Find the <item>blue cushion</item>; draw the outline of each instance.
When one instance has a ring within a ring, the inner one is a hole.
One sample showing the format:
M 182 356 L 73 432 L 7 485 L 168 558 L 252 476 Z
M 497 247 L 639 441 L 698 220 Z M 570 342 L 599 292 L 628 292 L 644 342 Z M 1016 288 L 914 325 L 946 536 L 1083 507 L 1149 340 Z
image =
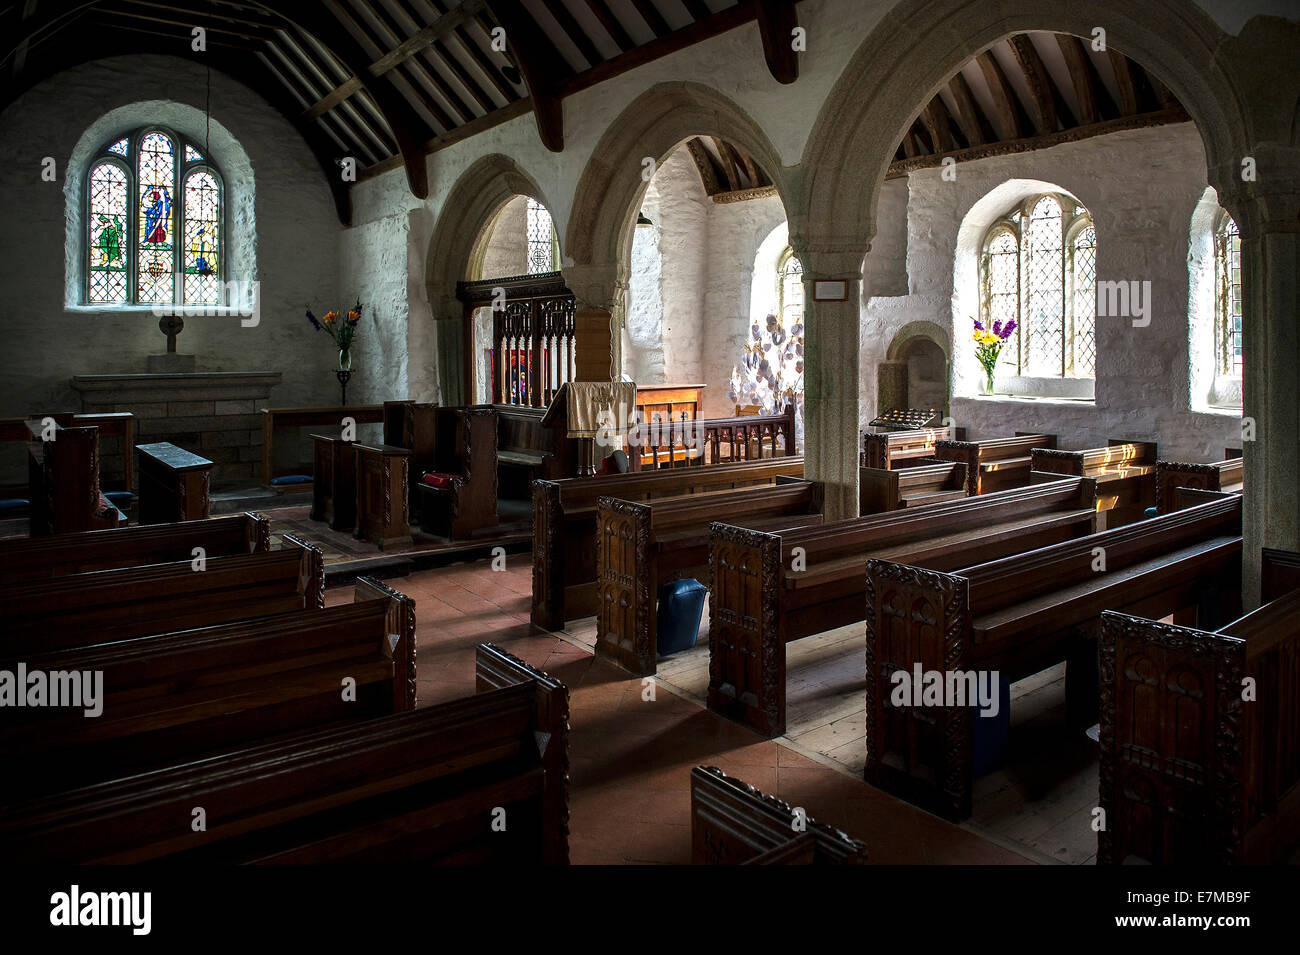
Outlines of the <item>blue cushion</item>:
M 996 715 L 982 716 L 978 707 L 973 710 L 974 727 L 973 766 L 973 777 L 978 778 L 999 768 L 1005 763 L 1010 723 L 1010 681 L 1000 673 L 998 692 L 998 711 Z
M 657 652 L 663 656 L 694 647 L 697 640 L 707 588 L 696 579 L 680 579 L 668 583 L 661 588 L 658 616 Z
M 6 499 L 0 501 L 0 513 L 19 510 L 28 508 L 30 505 L 29 499 Z
M 120 509 L 125 510 L 135 501 L 135 496 L 132 492 L 122 491 L 109 491 L 103 493 L 108 501 Z
M 1158 516 L 1158 510 L 1156 506 L 1152 506 L 1145 509 L 1144 513 L 1146 517 L 1150 518 Z
M 278 477 L 272 479 L 271 486 L 286 486 L 312 483 L 313 477 L 309 475 L 287 475 Z

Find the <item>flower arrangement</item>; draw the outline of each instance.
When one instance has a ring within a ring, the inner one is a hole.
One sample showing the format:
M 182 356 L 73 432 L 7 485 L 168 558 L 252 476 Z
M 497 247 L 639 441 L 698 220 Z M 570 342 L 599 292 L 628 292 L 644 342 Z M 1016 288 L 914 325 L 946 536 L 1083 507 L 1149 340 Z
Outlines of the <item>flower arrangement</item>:
M 763 327 L 756 322 L 751 325 L 750 339 L 743 348 L 740 366 L 734 366 L 727 395 L 737 406 L 758 405 L 762 414 L 780 414 L 788 403 L 795 406 L 796 435 L 802 435 L 804 382 L 804 325 L 800 319 L 793 320 L 787 329 L 784 318 L 768 314 Z
M 1005 343 L 1016 330 L 1017 324 L 1014 319 L 1009 320 L 1004 326 L 1000 320 L 995 320 L 991 329 L 987 329 L 979 319 L 973 319 L 974 331 L 972 337 L 976 344 L 976 356 L 986 374 L 985 393 L 992 394 L 994 389 L 994 371 L 1001 349 Z
M 353 308 L 348 310 L 345 317 L 340 319 L 338 311 L 330 310 L 318 321 L 308 306 L 305 317 L 316 330 L 324 330 L 329 334 L 340 350 L 339 365 L 341 370 L 350 370 L 350 348 L 361 317 L 362 304 L 358 301 Z

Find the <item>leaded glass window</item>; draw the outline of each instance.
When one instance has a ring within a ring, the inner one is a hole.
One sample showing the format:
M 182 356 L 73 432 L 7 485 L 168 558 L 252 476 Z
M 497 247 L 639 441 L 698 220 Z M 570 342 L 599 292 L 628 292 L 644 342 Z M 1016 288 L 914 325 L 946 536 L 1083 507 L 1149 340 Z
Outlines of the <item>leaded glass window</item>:
M 196 147 L 167 130 L 150 128 L 105 144 L 87 176 L 86 301 L 93 304 L 125 305 L 136 304 L 222 304 L 224 244 L 224 190 L 219 172 Z
M 783 325 L 788 328 L 802 322 L 804 309 L 804 293 L 801 262 L 794 254 L 792 249 L 787 249 L 780 260 L 778 267 L 778 306 Z
M 527 201 L 527 221 L 528 275 L 555 271 L 556 249 L 556 239 L 551 215 L 545 206 L 530 197 Z
M 1216 234 L 1216 265 L 1217 293 L 1216 350 L 1219 374 L 1230 376 L 1242 376 L 1242 297 L 1241 274 L 1241 238 L 1236 222 L 1225 213 Z
M 1017 374 L 1038 377 L 1094 378 L 1095 371 L 1096 234 L 1088 211 L 1068 197 L 1042 194 L 1016 206 L 995 222 L 986 235 L 980 263 L 981 318 L 987 327 L 1015 319 L 1018 328 L 1006 345 L 1005 360 L 1017 366 Z

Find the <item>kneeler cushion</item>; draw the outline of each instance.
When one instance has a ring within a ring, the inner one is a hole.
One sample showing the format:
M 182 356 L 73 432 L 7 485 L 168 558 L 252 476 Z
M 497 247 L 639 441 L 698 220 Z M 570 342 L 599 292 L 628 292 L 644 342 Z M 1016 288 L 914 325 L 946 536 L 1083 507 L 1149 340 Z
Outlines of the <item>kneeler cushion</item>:
M 4 500 L 0 500 L 0 514 L 10 511 L 15 511 L 27 508 L 30 504 L 29 499 L 8 499 Z
M 442 488 L 450 486 L 456 476 L 448 473 L 434 472 L 424 474 L 421 480 L 423 483 L 436 488 Z
M 696 579 L 679 579 L 666 584 L 661 588 L 658 617 L 657 653 L 667 655 L 694 647 L 697 640 L 707 588 Z
M 286 486 L 300 484 L 313 483 L 313 477 L 309 475 L 286 475 L 274 478 L 270 482 L 272 486 Z

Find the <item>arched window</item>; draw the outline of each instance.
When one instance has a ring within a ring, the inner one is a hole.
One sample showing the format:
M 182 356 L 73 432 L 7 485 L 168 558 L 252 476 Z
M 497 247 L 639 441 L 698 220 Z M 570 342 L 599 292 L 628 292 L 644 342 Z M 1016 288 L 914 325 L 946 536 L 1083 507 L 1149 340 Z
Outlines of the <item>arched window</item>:
M 1242 376 L 1242 299 L 1241 276 L 1241 240 L 1237 224 L 1227 213 L 1223 213 L 1215 235 L 1216 271 L 1216 350 L 1219 375 L 1237 377 Z
M 528 275 L 556 271 L 557 243 L 551 215 L 544 205 L 528 197 L 527 207 Z
M 1095 373 L 1096 235 L 1089 212 L 1066 195 L 1036 195 L 1001 216 L 986 233 L 980 262 L 981 318 L 986 327 L 1015 320 L 1018 325 L 1005 350 L 1006 360 L 1015 363 L 1021 376 L 1093 379 Z
M 91 163 L 86 184 L 86 302 L 109 305 L 158 304 L 221 305 L 224 267 L 224 191 L 220 173 L 198 148 L 165 129 L 147 128 L 105 144 Z
M 788 328 L 802 322 L 804 309 L 804 292 L 802 278 L 802 264 L 794 254 L 792 248 L 787 248 L 778 261 L 777 278 L 777 290 L 778 310 L 783 324 Z

